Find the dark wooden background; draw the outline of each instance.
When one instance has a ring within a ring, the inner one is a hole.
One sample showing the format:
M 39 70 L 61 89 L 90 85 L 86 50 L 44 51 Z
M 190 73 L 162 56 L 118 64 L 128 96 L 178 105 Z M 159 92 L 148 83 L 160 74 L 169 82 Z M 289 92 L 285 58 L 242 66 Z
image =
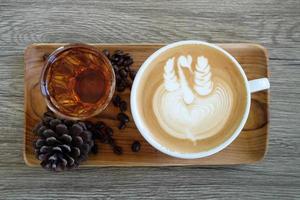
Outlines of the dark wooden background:
M 300 60 L 300 0 L 257 0 L 221 1 L 215 0 L 207 1 L 157 1 L 153 0 L 141 1 L 89 1 L 69 0 L 19 1 L 0 0 L 0 199 L 85 199 L 89 198 L 118 199 L 201 199 L 300 199 L 300 193 Z M 197 39 L 215 43 L 230 42 L 257 42 L 269 48 L 271 77 L 271 122 L 269 148 L 266 158 L 263 162 L 251 165 L 219 167 L 169 167 L 129 168 L 101 168 L 83 169 L 61 173 L 50 173 L 38 168 L 30 168 L 25 166 L 22 156 L 24 114 L 23 109 L 24 94 L 23 85 L 24 78 L 23 51 L 27 45 L 36 42 L 56 42 L 123 43 L 160 42 L 167 43 L 185 39 Z

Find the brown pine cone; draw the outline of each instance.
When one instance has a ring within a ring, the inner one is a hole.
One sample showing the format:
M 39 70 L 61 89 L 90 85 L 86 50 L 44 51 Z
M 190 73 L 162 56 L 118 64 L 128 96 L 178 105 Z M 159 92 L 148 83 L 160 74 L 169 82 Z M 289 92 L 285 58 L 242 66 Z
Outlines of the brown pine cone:
M 89 131 L 87 129 L 84 122 L 76 122 L 68 120 L 64 120 L 56 118 L 52 113 L 48 111 L 44 115 L 43 120 L 34 128 L 33 132 L 40 137 L 34 142 L 34 146 L 37 158 L 41 161 L 41 166 L 46 169 L 53 171 L 61 171 L 67 169 L 71 169 L 77 167 L 80 163 L 88 158 L 88 154 L 93 146 L 94 142 L 92 138 L 92 133 Z

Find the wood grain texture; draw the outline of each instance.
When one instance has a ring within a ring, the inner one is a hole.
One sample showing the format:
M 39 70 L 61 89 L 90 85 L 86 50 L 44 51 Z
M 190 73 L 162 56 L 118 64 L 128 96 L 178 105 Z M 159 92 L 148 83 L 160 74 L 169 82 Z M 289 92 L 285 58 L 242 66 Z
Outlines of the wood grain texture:
M 124 155 L 120 156 L 114 154 L 108 144 L 99 146 L 100 153 L 96 155 L 91 155 L 87 161 L 83 163 L 83 166 L 166 166 L 193 165 L 222 165 L 247 164 L 259 161 L 264 157 L 267 146 L 269 127 L 269 94 L 268 90 L 252 94 L 251 110 L 245 127 L 239 137 L 228 147 L 215 155 L 200 159 L 177 159 L 163 154 L 155 149 L 143 139 L 136 127 L 131 116 L 130 109 L 126 112 L 131 120 L 126 129 L 119 131 L 116 116 L 119 111 L 111 103 L 100 115 L 93 117 L 92 121 L 103 121 L 114 129 L 114 137 L 119 145 L 123 147 Z M 39 122 L 43 114 L 46 110 L 46 105 L 40 90 L 40 75 L 45 62 L 45 58 L 56 49 L 65 44 L 34 44 L 27 47 L 24 54 L 25 70 L 25 101 L 24 159 L 26 164 L 30 166 L 39 166 L 39 162 L 35 157 L 32 144 L 37 139 L 32 132 L 34 125 Z M 232 55 L 233 55 L 242 66 L 249 80 L 265 77 L 268 77 L 268 59 L 265 48 L 256 44 L 240 44 L 218 44 Z M 126 45 L 96 44 L 95 46 L 100 50 L 107 49 L 112 52 L 118 49 L 130 54 L 134 59 L 133 69 L 137 70 L 148 57 L 163 45 L 142 44 L 138 45 Z M 141 151 L 138 153 L 131 152 L 131 145 L 134 140 L 140 141 L 142 145 Z M 125 92 L 120 94 L 123 99 L 130 103 L 130 91 L 126 90 Z
M 0 125 L 1 129 L 0 140 L 0 199 L 170 199 L 299 199 L 300 189 L 300 134 L 300 87 L 300 12 L 299 0 L 282 1 L 278 0 L 247 0 L 217 1 L 175 0 L 167 1 L 147 0 L 143 1 L 131 0 L 100 1 L 92 0 L 81 1 L 75 0 L 47 0 L 43 1 L 31 0 L 0 0 Z M 232 43 L 249 42 L 260 43 L 269 49 L 271 86 L 270 111 L 270 129 L 268 153 L 263 162 L 250 165 L 219 167 L 151 167 L 84 169 L 56 174 L 46 172 L 39 168 L 30 168 L 25 165 L 22 157 L 24 121 L 24 75 L 23 54 L 26 46 L 35 42 L 73 42 L 96 43 L 139 43 L 143 42 L 160 43 L 167 43 L 185 39 L 197 39 L 215 43 Z

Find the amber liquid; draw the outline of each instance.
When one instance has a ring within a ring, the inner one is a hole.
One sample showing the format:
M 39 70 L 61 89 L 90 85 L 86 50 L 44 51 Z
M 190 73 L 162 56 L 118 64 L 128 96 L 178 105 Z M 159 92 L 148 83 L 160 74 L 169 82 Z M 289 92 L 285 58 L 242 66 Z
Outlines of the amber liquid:
M 91 49 L 80 47 L 69 49 L 58 54 L 55 59 L 51 62 L 47 76 L 47 87 L 51 103 L 62 113 L 68 116 L 81 118 L 90 116 L 95 112 L 105 106 L 110 95 L 113 84 L 113 72 L 108 62 Z

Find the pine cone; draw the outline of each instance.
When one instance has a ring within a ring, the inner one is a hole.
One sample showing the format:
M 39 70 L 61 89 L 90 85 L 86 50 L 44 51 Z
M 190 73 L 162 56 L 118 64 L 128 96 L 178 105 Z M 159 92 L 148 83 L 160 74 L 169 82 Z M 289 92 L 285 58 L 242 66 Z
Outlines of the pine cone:
M 60 119 L 55 117 L 52 112 L 49 111 L 44 114 L 43 120 L 35 127 L 33 132 L 40 137 L 34 142 L 34 146 L 37 158 L 41 161 L 41 166 L 46 169 L 53 171 L 61 171 L 67 169 L 71 169 L 77 167 L 82 161 L 86 160 L 90 151 L 94 144 L 94 142 L 92 139 L 92 133 L 89 131 L 87 129 L 84 122 L 75 122 L 70 120 L 66 120 Z

